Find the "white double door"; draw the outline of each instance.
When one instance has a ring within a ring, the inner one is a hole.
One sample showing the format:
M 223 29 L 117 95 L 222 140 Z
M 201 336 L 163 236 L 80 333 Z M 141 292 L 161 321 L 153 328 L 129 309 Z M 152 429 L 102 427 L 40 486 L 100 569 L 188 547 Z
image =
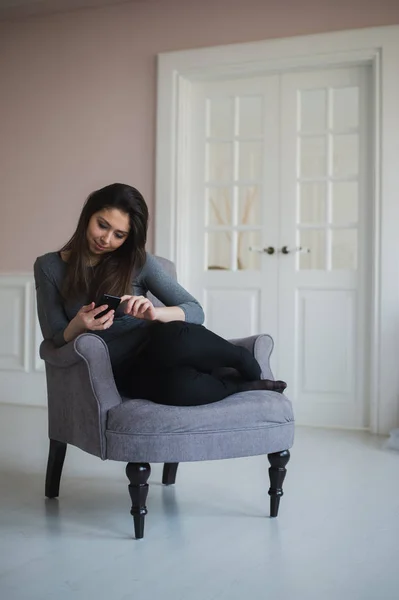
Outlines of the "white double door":
M 333 70 L 290 73 L 261 77 L 194 84 L 190 136 L 191 173 L 188 288 L 204 303 L 207 327 L 227 338 L 242 337 L 262 332 L 271 333 L 275 342 L 272 364 L 276 376 L 289 382 L 287 393 L 293 402 L 297 423 L 360 429 L 369 425 L 369 399 L 367 395 L 368 319 L 371 283 L 368 276 L 371 220 L 368 175 L 370 156 L 368 72 L 366 66 Z

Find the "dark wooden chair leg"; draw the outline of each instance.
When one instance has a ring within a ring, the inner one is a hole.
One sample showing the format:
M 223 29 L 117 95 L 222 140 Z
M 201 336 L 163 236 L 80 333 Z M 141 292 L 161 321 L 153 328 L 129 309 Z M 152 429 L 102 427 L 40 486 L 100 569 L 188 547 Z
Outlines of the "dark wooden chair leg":
M 130 482 L 128 488 L 132 503 L 131 514 L 133 517 L 134 522 L 135 538 L 139 539 L 143 538 L 144 532 L 144 525 L 145 515 L 147 514 L 146 501 L 149 487 L 147 481 L 150 475 L 151 471 L 150 465 L 147 463 L 128 463 L 126 467 L 126 474 Z
M 171 485 L 175 484 L 176 476 L 179 463 L 165 463 L 163 469 L 162 484 L 167 485 Z
M 50 439 L 49 453 L 47 466 L 45 486 L 45 496 L 48 498 L 54 498 L 59 496 L 60 481 L 67 447 L 67 444 L 65 443 Z
M 280 499 L 283 494 L 282 486 L 286 475 L 286 466 L 290 458 L 290 453 L 288 449 L 280 452 L 269 454 L 268 457 L 271 467 L 269 469 L 270 487 L 269 491 L 270 499 L 270 517 L 277 517 L 280 503 Z

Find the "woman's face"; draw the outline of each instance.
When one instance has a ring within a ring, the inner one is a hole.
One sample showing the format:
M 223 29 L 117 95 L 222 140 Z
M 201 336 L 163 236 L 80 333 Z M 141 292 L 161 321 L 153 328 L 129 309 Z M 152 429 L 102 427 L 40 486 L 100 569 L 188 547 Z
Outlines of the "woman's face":
M 88 225 L 86 235 L 90 253 L 98 257 L 104 254 L 114 251 L 122 245 L 127 238 L 130 230 L 129 217 L 127 214 L 117 209 L 105 209 L 93 214 Z

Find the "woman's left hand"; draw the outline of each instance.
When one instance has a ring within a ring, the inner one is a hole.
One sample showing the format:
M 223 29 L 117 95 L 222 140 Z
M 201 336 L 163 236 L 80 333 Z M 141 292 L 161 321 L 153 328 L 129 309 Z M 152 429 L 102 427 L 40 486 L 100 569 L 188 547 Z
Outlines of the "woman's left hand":
M 156 309 L 153 305 L 150 300 L 143 296 L 137 296 L 125 295 L 121 297 L 121 302 L 127 301 L 124 308 L 124 312 L 136 318 L 153 321 L 157 319 Z

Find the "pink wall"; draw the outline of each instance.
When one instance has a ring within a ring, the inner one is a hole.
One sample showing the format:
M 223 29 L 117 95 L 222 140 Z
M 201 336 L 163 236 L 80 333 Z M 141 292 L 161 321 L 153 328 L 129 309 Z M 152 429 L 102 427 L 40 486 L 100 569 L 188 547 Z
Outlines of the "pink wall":
M 111 182 L 122 181 L 135 185 L 144 193 L 153 215 L 154 195 L 155 113 L 156 93 L 156 54 L 166 51 L 346 29 L 399 23 L 399 0 L 210 0 L 148 0 L 143 2 L 79 11 L 22 22 L 0 24 L 0 196 L 1 202 L 0 271 L 30 271 L 35 256 L 60 246 L 71 234 L 84 199 L 90 191 Z

